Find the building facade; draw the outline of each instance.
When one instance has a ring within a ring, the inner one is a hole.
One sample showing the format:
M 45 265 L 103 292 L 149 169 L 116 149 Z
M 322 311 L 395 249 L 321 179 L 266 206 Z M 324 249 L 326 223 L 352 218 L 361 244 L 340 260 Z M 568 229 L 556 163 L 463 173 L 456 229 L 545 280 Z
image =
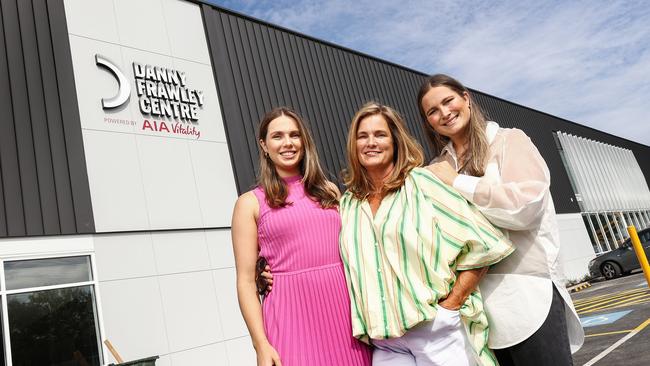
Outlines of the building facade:
M 103 342 L 108 338 L 125 360 L 160 355 L 157 365 L 255 365 L 255 356 L 237 303 L 229 218 L 237 196 L 253 187 L 258 153 L 254 129 L 261 116 L 274 106 L 287 105 L 298 111 L 309 122 L 328 175 L 336 180 L 343 166 L 348 123 L 358 107 L 370 99 L 393 106 L 404 115 L 413 134 L 422 142 L 431 159 L 414 99 L 424 74 L 197 1 L 169 0 L 32 0 L 3 0 L 0 5 L 0 108 L 6 115 L 0 121 L 0 251 L 1 365 L 72 363 L 95 365 L 115 362 Z M 623 225 L 648 226 L 650 148 L 473 90 L 480 105 L 504 127 L 519 127 L 529 135 L 548 163 L 552 178 L 551 188 L 561 230 L 562 259 L 568 279 L 585 276 L 588 262 L 597 253 L 615 248 L 626 235 Z

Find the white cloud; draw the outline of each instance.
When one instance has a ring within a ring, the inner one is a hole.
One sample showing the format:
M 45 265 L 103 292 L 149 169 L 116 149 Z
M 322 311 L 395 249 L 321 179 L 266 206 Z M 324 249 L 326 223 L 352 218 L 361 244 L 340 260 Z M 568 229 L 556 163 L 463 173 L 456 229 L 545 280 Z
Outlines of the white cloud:
M 650 28 L 646 23 L 650 16 L 650 5 L 645 1 L 482 1 L 428 1 L 424 0 L 380 1 L 297 1 L 279 0 L 275 1 L 214 1 L 225 6 L 273 23 L 421 71 L 431 73 L 442 72 L 451 74 L 472 88 L 616 135 L 645 144 L 650 141 L 650 128 L 645 127 L 648 114 L 646 104 L 650 99 Z

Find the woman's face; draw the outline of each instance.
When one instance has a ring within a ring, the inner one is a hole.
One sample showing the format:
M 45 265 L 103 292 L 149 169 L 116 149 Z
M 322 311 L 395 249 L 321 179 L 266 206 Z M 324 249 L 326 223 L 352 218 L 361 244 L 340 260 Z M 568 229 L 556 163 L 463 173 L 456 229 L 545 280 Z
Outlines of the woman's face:
M 357 156 L 361 165 L 369 172 L 383 172 L 391 169 L 393 165 L 394 148 L 393 147 L 393 139 L 387 122 L 383 116 L 379 114 L 375 114 L 366 117 L 361 120 L 356 134 L 356 140 Z
M 269 123 L 267 130 L 266 138 L 260 141 L 260 145 L 272 161 L 278 173 L 282 177 L 288 177 L 300 174 L 300 163 L 303 157 L 303 148 L 301 134 L 297 122 L 291 118 L 283 115 L 276 118 Z
M 467 92 L 460 94 L 445 86 L 438 86 L 430 89 L 424 96 L 421 103 L 428 122 L 435 132 L 453 140 L 457 140 L 465 138 L 470 118 L 470 113 L 469 96 Z

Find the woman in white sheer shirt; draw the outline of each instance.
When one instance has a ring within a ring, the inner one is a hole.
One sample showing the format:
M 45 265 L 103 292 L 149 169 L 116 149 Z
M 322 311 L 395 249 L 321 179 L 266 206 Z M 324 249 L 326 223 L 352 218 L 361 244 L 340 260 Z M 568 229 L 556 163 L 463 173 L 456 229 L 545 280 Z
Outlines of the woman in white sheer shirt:
M 503 229 L 517 248 L 512 255 L 490 269 L 480 285 L 490 323 L 489 343 L 502 366 L 513 365 L 572 365 L 571 352 L 575 352 L 583 343 L 584 333 L 568 293 L 563 284 L 563 274 L 558 270 L 559 239 L 553 203 L 549 190 L 550 176 L 546 163 L 527 135 L 519 129 L 503 129 L 494 122 L 488 122 L 466 88 L 458 81 L 446 75 L 438 74 L 427 78 L 419 90 L 418 102 L 426 129 L 433 143 L 436 156 L 429 169 L 447 184 L 454 187 L 468 200 L 474 203 L 493 224 Z

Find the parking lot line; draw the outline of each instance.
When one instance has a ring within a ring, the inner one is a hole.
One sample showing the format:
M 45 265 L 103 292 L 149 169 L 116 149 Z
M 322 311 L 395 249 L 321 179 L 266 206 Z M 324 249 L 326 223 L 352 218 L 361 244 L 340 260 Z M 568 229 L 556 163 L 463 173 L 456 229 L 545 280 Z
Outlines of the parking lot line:
M 637 289 L 630 291 L 624 291 L 612 293 L 606 295 L 590 297 L 582 300 L 577 300 L 573 302 L 577 310 L 583 309 L 594 304 L 597 304 L 602 302 L 627 296 L 633 296 L 645 293 L 650 293 L 650 291 L 646 289 Z
M 645 297 L 634 301 L 624 302 L 620 304 L 607 306 L 603 307 L 580 312 L 577 313 L 581 315 L 602 311 L 607 310 L 611 310 L 630 306 L 635 305 L 650 303 L 650 297 Z
M 591 366 L 600 360 L 631 338 L 645 328 L 650 322 L 650 318 L 647 319 L 628 334 L 624 337 L 612 345 L 582 366 Z
M 608 299 L 603 299 L 599 301 L 590 303 L 591 304 L 578 306 L 577 305 L 576 310 L 580 312 L 581 311 L 589 310 L 598 307 L 605 306 L 608 304 L 617 304 L 625 301 L 629 301 L 638 299 L 646 296 L 650 296 L 650 293 L 636 293 L 634 294 L 629 294 L 625 296 L 614 296 Z
M 632 296 L 640 293 L 644 293 L 648 291 L 648 289 L 631 289 L 633 290 L 628 290 L 597 296 L 587 298 L 574 301 L 574 305 L 577 307 L 583 307 L 595 303 L 605 300 L 613 299 L 622 297 L 627 296 Z
M 622 330 L 620 331 L 616 331 L 600 333 L 591 334 L 585 335 L 586 339 L 588 337 L 594 337 L 610 335 L 616 334 L 627 333 L 634 331 L 632 330 Z
M 611 309 L 629 305 L 642 303 L 650 300 L 650 293 L 648 294 L 643 294 L 613 302 L 609 301 L 605 301 L 594 305 L 577 310 L 578 314 L 585 314 L 607 309 Z
M 613 310 L 621 308 L 629 307 L 630 306 L 643 304 L 650 303 L 650 299 L 644 299 L 637 301 L 628 303 L 624 303 L 616 306 L 607 307 L 602 309 L 597 309 L 581 312 L 578 313 L 579 316 L 583 315 L 597 312 L 605 310 Z

